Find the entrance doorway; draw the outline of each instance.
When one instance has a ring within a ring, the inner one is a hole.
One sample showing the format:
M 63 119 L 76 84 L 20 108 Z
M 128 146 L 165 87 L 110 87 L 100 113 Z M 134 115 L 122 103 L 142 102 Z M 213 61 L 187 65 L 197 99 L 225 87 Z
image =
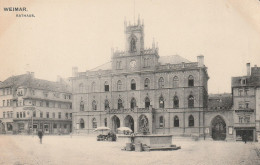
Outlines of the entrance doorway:
M 48 135 L 49 131 L 49 124 L 44 124 L 44 133 L 47 133 Z
M 120 126 L 120 120 L 117 116 L 113 116 L 112 119 L 112 131 L 117 133 L 117 128 L 121 127 Z
M 253 130 L 236 130 L 236 140 L 239 141 L 247 139 L 245 140 L 247 141 L 253 141 L 254 140 L 253 137 Z
M 224 120 L 221 118 L 223 117 L 217 116 L 212 120 L 212 136 L 213 140 L 225 140 L 226 138 L 226 124 Z
M 134 118 L 133 120 L 132 116 L 128 115 L 129 116 L 126 116 L 125 120 L 124 120 L 126 128 L 127 127 L 129 127 L 134 133 Z

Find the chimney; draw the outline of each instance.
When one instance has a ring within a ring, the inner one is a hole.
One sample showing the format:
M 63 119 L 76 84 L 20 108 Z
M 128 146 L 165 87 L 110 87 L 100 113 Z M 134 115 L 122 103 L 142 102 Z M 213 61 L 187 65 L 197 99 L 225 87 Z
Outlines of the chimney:
M 250 63 L 248 63 L 246 64 L 247 72 L 247 76 L 250 76 Z
M 73 67 L 72 70 L 72 77 L 77 77 L 78 71 L 78 67 Z
M 199 67 L 203 67 L 204 65 L 204 56 L 203 55 L 199 55 L 198 57 L 197 55 L 197 59 L 198 65 Z
M 35 76 L 34 72 L 32 72 L 30 73 L 32 78 L 35 78 Z
M 60 83 L 62 78 L 60 78 L 62 77 L 58 75 L 57 78 L 57 82 Z

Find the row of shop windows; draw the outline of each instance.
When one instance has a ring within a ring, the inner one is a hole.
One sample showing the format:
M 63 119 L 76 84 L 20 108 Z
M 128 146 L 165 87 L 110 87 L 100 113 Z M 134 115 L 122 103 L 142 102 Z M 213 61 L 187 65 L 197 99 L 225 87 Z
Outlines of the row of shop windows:
M 26 116 L 26 115 L 25 111 L 21 112 L 17 112 L 16 115 L 17 118 L 25 118 Z M 44 118 L 43 116 L 43 112 L 38 113 L 40 114 L 38 117 L 35 111 L 33 111 L 33 117 L 37 117 Z M 65 119 L 72 119 L 72 113 L 65 113 Z M 46 112 L 45 117 L 46 118 L 51 118 L 50 113 L 51 112 Z M 58 119 L 61 119 L 62 115 L 62 113 L 60 112 L 58 112 Z M 52 112 L 52 118 L 56 118 L 56 113 L 54 112 Z M 28 116 L 26 117 L 30 117 L 32 116 Z
M 160 77 L 158 81 L 158 89 L 165 88 L 165 82 L 163 77 Z M 173 79 L 173 88 L 179 87 L 179 79 L 176 75 Z M 193 87 L 194 85 L 194 80 L 193 76 L 190 75 L 188 79 L 188 85 L 189 87 Z M 146 78 L 144 82 L 144 89 L 150 89 L 150 79 L 148 78 Z M 118 80 L 117 83 L 117 91 L 121 91 L 123 90 L 122 85 L 123 85 L 121 80 Z M 131 90 L 136 90 L 136 83 L 134 79 L 131 80 L 131 84 L 130 86 Z M 104 84 L 104 91 L 106 92 L 110 91 L 109 84 L 107 81 Z M 94 81 L 91 85 L 91 92 L 96 92 L 96 84 Z M 81 84 L 79 84 L 79 91 L 80 93 L 84 93 L 84 86 L 81 82 Z
M 38 106 L 43 107 L 48 107 L 52 108 L 51 107 L 55 108 L 55 107 L 59 108 L 72 109 L 72 104 L 67 104 L 64 106 L 63 106 L 59 103 L 60 104 L 55 104 L 55 102 L 44 101 L 40 101 L 38 105 Z M 13 102 L 14 103 L 11 99 L 9 100 L 3 100 L 2 103 L 3 108 L 5 106 L 13 106 Z M 24 106 L 24 102 L 23 100 L 19 100 L 19 103 L 18 101 L 16 102 L 15 102 L 17 107 L 20 106 Z M 37 100 L 32 100 L 31 102 L 30 100 L 30 104 L 33 106 L 37 106 L 36 101 Z M 6 105 L 5 102 L 5 101 L 6 101 Z M 55 106 L 56 105 L 58 106 Z
M 194 106 L 194 98 L 191 94 L 188 98 L 188 108 L 193 108 Z M 173 108 L 179 108 L 179 100 L 178 96 L 174 96 L 173 101 Z M 160 96 L 159 99 L 159 108 L 165 108 L 165 100 L 163 96 Z M 137 106 L 135 97 L 134 99 L 133 97 L 130 102 L 130 108 L 133 109 Z M 117 104 L 117 108 L 120 109 L 124 108 L 122 99 L 118 99 Z M 149 108 L 150 104 L 150 100 L 147 96 L 145 99 L 145 108 Z M 97 103 L 94 99 L 92 102 L 92 110 L 97 110 Z M 105 110 L 108 110 L 110 108 L 108 99 L 107 101 L 106 99 L 104 105 Z M 84 111 L 84 103 L 82 100 L 80 103 L 80 111 Z

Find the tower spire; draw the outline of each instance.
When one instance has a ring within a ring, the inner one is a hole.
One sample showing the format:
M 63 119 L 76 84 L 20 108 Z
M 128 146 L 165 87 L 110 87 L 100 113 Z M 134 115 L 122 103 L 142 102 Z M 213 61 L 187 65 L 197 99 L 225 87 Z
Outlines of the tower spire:
M 155 41 L 153 37 L 152 49 L 154 50 L 155 48 Z
M 140 25 L 140 14 L 138 14 L 138 25 Z

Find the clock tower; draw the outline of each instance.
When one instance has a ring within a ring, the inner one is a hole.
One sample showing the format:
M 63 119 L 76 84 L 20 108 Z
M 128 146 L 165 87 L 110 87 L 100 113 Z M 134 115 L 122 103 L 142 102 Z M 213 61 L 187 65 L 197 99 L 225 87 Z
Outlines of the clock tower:
M 140 55 L 143 53 L 144 49 L 144 25 L 140 23 L 140 18 L 138 18 L 138 20 L 137 24 L 132 25 L 129 23 L 128 25 L 126 21 L 124 22 L 125 28 L 125 50 L 126 56 L 131 56 Z

